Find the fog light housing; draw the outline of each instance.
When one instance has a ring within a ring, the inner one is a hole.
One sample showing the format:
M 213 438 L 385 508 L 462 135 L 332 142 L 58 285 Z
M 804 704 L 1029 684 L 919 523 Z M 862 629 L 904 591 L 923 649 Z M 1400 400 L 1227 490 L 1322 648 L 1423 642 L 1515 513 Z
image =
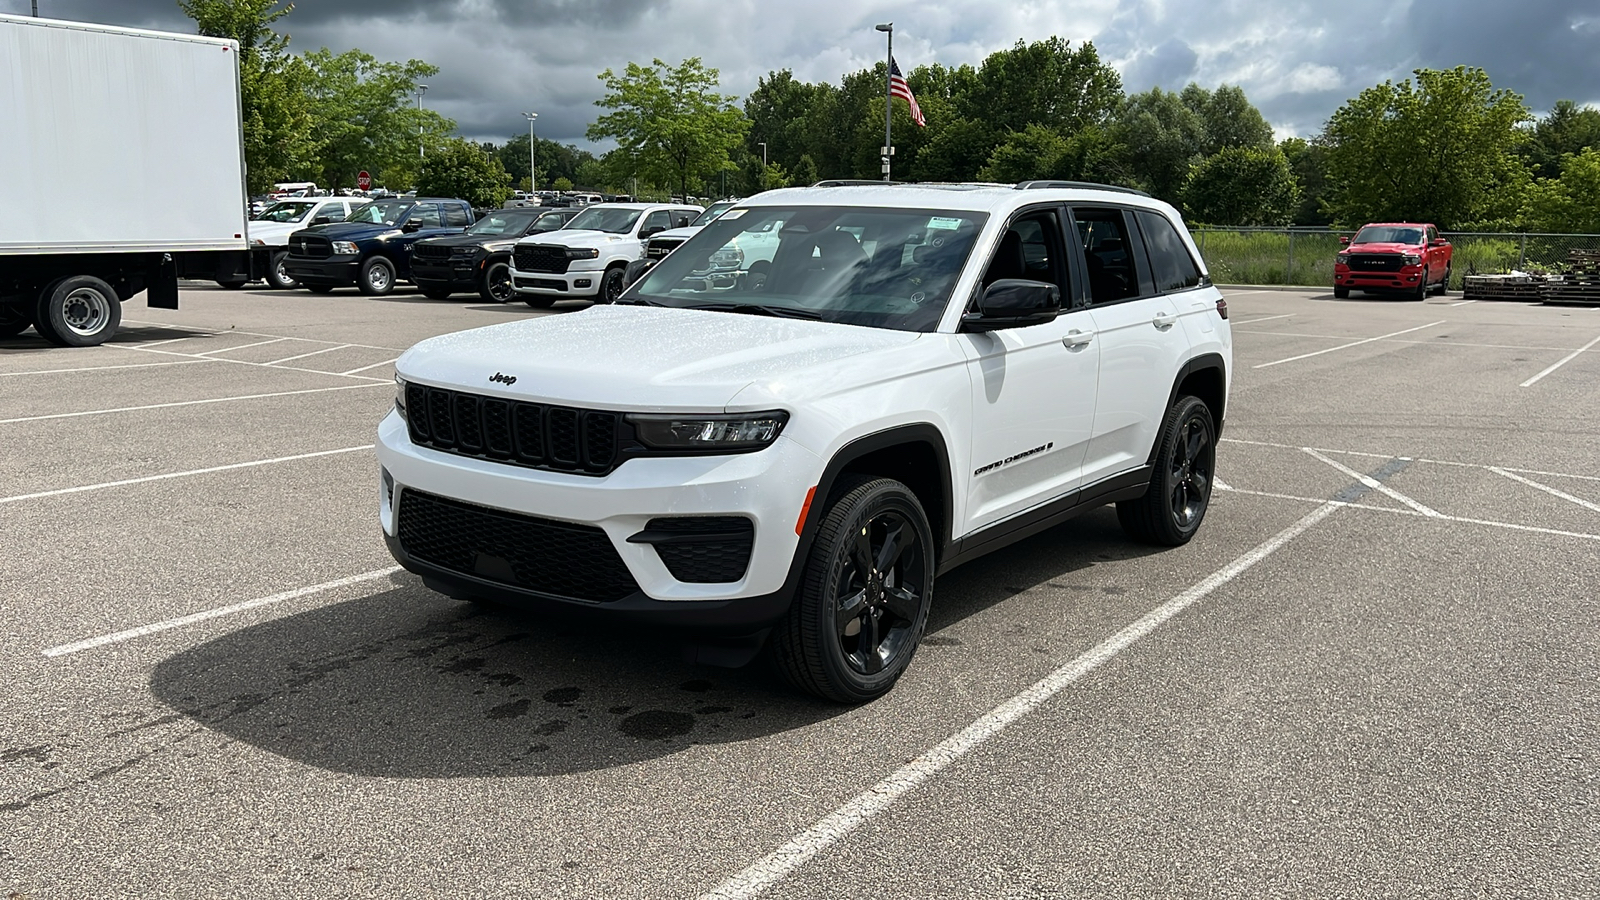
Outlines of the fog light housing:
M 574 283 L 575 287 L 583 288 L 590 287 L 593 280 L 585 278 L 586 279 L 576 279 Z

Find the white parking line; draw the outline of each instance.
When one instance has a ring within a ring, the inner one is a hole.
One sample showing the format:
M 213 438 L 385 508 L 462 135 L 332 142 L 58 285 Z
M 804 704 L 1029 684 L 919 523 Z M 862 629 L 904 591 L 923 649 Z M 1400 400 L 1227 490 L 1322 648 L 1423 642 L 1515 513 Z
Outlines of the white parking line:
M 1556 477 L 1592 481 L 1600 481 L 1600 476 L 1584 475 L 1511 467 L 1500 467 L 1509 471 L 1529 475 Z M 1415 463 L 1484 469 L 1492 469 L 1496 467 L 1483 464 L 1415 457 L 1403 457 Z M 1320 453 L 1386 459 L 1398 458 L 1396 453 L 1375 453 L 1359 451 L 1324 448 L 1310 448 Z M 1249 446 L 1259 446 L 1299 451 L 1306 450 L 1303 446 L 1277 443 L 1229 438 L 1219 439 L 1219 443 L 1232 443 Z
M 339 344 L 334 346 L 328 347 L 297 355 L 271 361 L 263 364 L 270 366 L 276 366 L 282 363 L 306 358 L 311 356 L 343 349 L 355 346 L 350 344 Z
M 1448 320 L 1441 320 L 1429 324 L 1352 342 L 1329 348 L 1253 366 L 1253 368 L 1258 369 L 1309 358 L 1382 340 L 1444 324 Z
M 348 376 L 353 376 L 360 372 L 366 371 L 375 368 L 393 363 L 397 361 L 398 357 L 387 360 L 347 371 L 338 373 L 337 374 Z
M 286 337 L 278 334 L 252 332 L 232 329 L 222 332 L 204 332 L 208 335 L 227 334 L 240 334 L 249 336 L 270 337 Z M 123 319 L 125 323 L 149 325 L 173 329 L 187 329 L 191 326 L 183 326 L 166 323 Z M 373 345 L 357 344 L 347 345 L 367 349 L 384 350 L 394 352 L 403 352 L 404 348 L 397 348 Z M 314 343 L 333 344 L 338 342 L 326 340 L 301 337 L 289 336 L 290 339 Z M 188 338 L 181 338 L 175 340 L 184 340 Z
M 58 657 L 189 625 L 232 614 L 394 574 L 402 570 L 401 566 L 392 566 L 348 577 L 200 612 L 123 631 L 45 649 L 41 653 L 47 657 Z
M 1261 322 L 1297 316 L 1297 314 L 1281 314 L 1262 317 L 1240 322 L 1236 324 L 1241 326 L 1255 324 Z
M 1332 502 L 1358 510 L 1428 519 L 1436 522 L 1482 526 L 1522 532 L 1595 541 L 1600 541 L 1600 534 L 1579 532 L 1491 520 L 1487 520 L 1443 514 L 1433 517 L 1412 510 L 1325 500 L 1318 498 L 1229 487 L 1223 490 L 1227 493 L 1316 504 Z
M 387 379 L 378 382 L 299 390 L 174 402 L 56 414 L 0 419 L 0 424 L 7 424 L 147 410 L 179 407 L 258 399 L 388 386 L 393 380 Z
M 199 358 L 158 363 L 134 364 L 103 366 L 95 366 L 75 368 L 0 373 L 0 378 L 25 376 L 89 372 L 105 370 L 113 370 L 184 365 L 207 362 L 217 362 L 217 360 Z
M 359 446 L 280 457 L 141 477 L 5 497 L 0 497 L 0 505 L 22 501 L 84 492 L 226 471 L 250 468 L 266 465 L 349 453 L 372 449 L 374 445 L 369 444 Z
M 203 351 L 195 355 L 206 356 L 210 356 L 214 354 L 225 353 L 243 349 L 277 343 L 292 339 L 279 337 L 274 339 L 255 342 L 242 345 L 233 346 L 210 351 Z
M 1348 476 L 1356 479 L 1369 488 L 1392 498 L 1430 518 L 1445 518 L 1442 514 L 1388 487 L 1377 480 L 1343 465 L 1310 448 L 1300 448 L 1306 453 Z M 1400 457 L 1410 462 L 1409 458 Z
M 1337 502 L 1327 502 L 1189 589 L 1168 600 L 1095 647 L 1061 667 L 887 777 L 705 895 L 700 900 L 744 900 L 755 897 L 819 854 L 844 839 L 848 834 L 951 765 L 1218 588 L 1222 587 L 1345 505 Z
M 1505 469 L 1497 467 L 1488 467 L 1489 471 L 1547 493 L 1551 495 L 1571 502 L 1596 512 L 1600 512 L 1600 505 L 1561 491 L 1555 488 L 1529 479 Z
M 1479 302 L 1475 299 L 1471 300 L 1465 300 L 1449 304 L 1452 307 L 1457 307 Z
M 1521 384 L 1521 388 L 1531 386 L 1596 345 L 1600 343 L 1600 337 L 1599 337 L 1585 345 Z
M 131 349 L 153 353 L 188 357 L 245 366 L 272 368 L 287 371 L 303 372 L 321 375 L 340 376 L 385 383 L 389 382 L 393 379 L 371 377 L 357 374 L 338 373 L 299 367 L 283 366 L 244 360 L 238 360 L 225 357 L 206 356 L 163 350 L 148 350 L 142 347 L 132 347 Z

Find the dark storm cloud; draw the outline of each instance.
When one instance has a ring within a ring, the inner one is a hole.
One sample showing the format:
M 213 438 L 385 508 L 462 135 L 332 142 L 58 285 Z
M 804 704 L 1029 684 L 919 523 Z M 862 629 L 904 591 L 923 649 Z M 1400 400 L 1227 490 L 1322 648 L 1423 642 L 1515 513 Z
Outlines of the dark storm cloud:
M 1130 93 L 1154 86 L 1180 90 L 1186 82 L 1239 84 L 1281 134 L 1315 134 L 1338 105 L 1374 83 L 1408 77 L 1415 67 L 1483 66 L 1497 86 L 1520 92 L 1535 111 L 1547 110 L 1558 98 L 1600 103 L 1600 9 L 1594 0 L 1456 0 L 1448 5 L 1420 0 L 1220 0 L 1204 4 L 1162 0 L 1004 0 L 581 0 L 302 0 L 281 24 L 296 50 L 360 48 L 384 60 L 425 59 L 443 70 L 430 81 L 424 104 L 455 120 L 463 135 L 499 141 L 527 130 L 521 111 L 535 109 L 540 137 L 583 145 L 602 90 L 597 73 L 658 57 L 672 64 L 695 55 L 721 70 L 723 92 L 744 96 L 770 71 L 789 68 L 802 80 L 837 82 L 842 75 L 882 60 L 884 42 L 872 24 L 894 20 L 896 56 L 905 69 L 928 63 L 976 64 L 996 50 L 1056 34 L 1075 43 L 1093 39 L 1103 59 L 1119 68 Z M 173 0 L 38 0 L 49 17 L 181 31 L 194 28 Z M 27 13 L 29 0 L 0 0 L 0 12 Z

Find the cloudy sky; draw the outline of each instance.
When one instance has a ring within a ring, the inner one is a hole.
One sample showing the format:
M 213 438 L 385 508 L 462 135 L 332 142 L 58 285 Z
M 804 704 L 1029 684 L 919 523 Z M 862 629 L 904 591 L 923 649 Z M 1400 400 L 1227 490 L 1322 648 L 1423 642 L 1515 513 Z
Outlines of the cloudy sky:
M 932 62 L 976 64 L 997 49 L 1055 34 L 1075 43 L 1092 40 L 1104 59 L 1121 71 L 1127 91 L 1238 83 L 1282 136 L 1312 136 L 1335 108 L 1367 86 L 1405 77 L 1417 67 L 1483 66 L 1497 86 L 1519 91 L 1537 113 L 1563 98 L 1600 105 L 1600 2 L 1593 0 L 1175 0 L 535 0 L 301 0 L 281 23 L 296 50 L 361 48 L 383 59 L 421 58 L 442 68 L 425 95 L 425 104 L 456 120 L 465 136 L 501 141 L 526 129 L 520 110 L 537 110 L 539 137 L 586 146 L 584 131 L 596 114 L 600 71 L 658 57 L 672 64 L 692 55 L 721 70 L 725 92 L 743 96 L 768 72 L 787 67 L 805 81 L 829 81 L 881 59 L 885 48 L 874 22 L 895 21 L 895 57 L 905 69 Z M 172 0 L 38 0 L 41 16 L 180 31 L 194 27 Z M 0 0 L 0 13 L 29 13 L 30 0 Z

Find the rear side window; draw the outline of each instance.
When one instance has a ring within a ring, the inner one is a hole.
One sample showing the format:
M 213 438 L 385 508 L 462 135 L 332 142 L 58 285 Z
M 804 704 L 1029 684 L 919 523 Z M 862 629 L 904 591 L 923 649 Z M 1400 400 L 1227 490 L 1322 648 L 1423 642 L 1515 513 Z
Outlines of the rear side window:
M 463 207 L 453 204 L 447 204 L 444 208 L 446 226 L 466 226 L 472 224 L 472 219 L 467 210 Z
M 1156 290 L 1163 293 L 1184 290 L 1198 286 L 1201 282 L 1199 269 L 1169 219 L 1159 214 L 1141 210 L 1135 214 L 1144 237 L 1154 277 Z
M 418 204 L 414 209 L 408 221 L 409 224 L 415 225 L 426 228 L 442 226 L 438 204 Z

